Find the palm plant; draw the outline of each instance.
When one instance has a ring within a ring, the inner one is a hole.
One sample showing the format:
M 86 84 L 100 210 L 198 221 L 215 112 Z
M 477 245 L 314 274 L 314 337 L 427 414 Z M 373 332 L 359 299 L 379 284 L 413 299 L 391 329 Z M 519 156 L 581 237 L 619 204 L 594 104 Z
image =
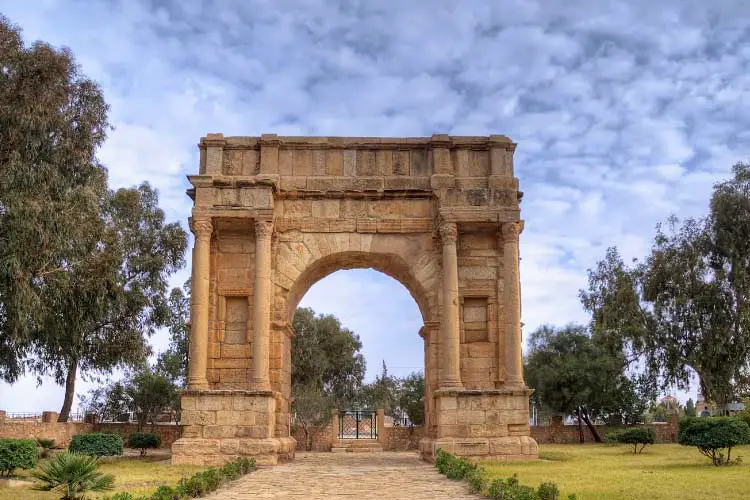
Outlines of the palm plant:
M 112 489 L 114 482 L 114 476 L 103 474 L 97 471 L 98 466 L 96 457 L 81 454 L 64 452 L 57 455 L 50 460 L 41 464 L 38 469 L 31 473 L 32 477 L 38 481 L 32 489 L 44 491 L 55 491 L 63 494 L 60 500 L 84 500 L 88 491 L 104 491 Z

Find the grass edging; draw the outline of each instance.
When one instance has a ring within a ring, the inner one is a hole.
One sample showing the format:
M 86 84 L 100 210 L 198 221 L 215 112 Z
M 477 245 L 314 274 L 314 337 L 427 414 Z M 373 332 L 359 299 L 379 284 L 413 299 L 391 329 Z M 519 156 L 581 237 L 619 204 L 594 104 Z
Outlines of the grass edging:
M 191 498 L 201 498 L 214 491 L 223 485 L 256 470 L 256 463 L 254 458 L 241 458 L 218 468 L 210 467 L 203 471 L 199 472 L 188 478 L 181 479 L 175 487 L 162 486 L 155 490 L 153 494 L 136 496 L 130 493 L 124 492 L 117 493 L 111 496 L 105 497 L 101 500 L 181 500 Z
M 452 480 L 465 480 L 472 492 L 494 500 L 560 500 L 561 496 L 557 485 L 552 482 L 542 483 L 536 491 L 531 486 L 520 485 L 516 474 L 507 479 L 498 478 L 493 480 L 489 477 L 485 469 L 465 458 L 454 456 L 439 448 L 436 453 L 435 466 L 440 473 Z M 576 500 L 574 493 L 567 496 L 567 500 Z

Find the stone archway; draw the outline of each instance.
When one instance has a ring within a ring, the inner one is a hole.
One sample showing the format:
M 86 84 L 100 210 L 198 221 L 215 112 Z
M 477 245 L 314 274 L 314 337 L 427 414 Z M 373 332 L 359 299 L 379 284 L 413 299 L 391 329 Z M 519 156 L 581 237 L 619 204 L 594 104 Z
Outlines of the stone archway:
M 424 321 L 426 396 L 426 436 L 419 445 L 424 458 L 430 459 L 439 447 L 459 455 L 507 460 L 536 458 L 537 446 L 529 436 L 528 399 L 531 392 L 523 382 L 521 356 L 520 287 L 518 272 L 518 237 L 524 225 L 519 218 L 519 193 L 512 162 L 515 145 L 506 136 L 452 137 L 444 135 L 405 139 L 264 136 L 253 138 L 210 134 L 200 142 L 200 173 L 189 178 L 194 188 L 187 192 L 195 200 L 191 221 L 194 236 L 189 387 L 182 397 L 183 437 L 172 446 L 174 463 L 218 464 L 242 455 L 255 457 L 263 465 L 294 457 L 295 441 L 290 437 L 291 317 L 303 294 L 319 279 L 339 269 L 374 268 L 400 281 L 416 300 Z

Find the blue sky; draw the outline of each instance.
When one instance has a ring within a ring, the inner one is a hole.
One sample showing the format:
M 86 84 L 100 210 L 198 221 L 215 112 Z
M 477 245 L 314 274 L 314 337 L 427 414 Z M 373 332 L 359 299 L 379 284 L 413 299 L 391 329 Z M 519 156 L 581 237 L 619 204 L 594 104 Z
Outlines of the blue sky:
M 318 1 L 4 0 L 0 11 L 22 27 L 27 41 L 39 39 L 71 48 L 84 73 L 101 83 L 115 128 L 100 153 L 114 186 L 127 186 L 147 180 L 157 187 L 169 216 L 185 223 L 190 208 L 185 175 L 197 171 L 196 141 L 210 131 L 233 135 L 356 135 L 507 134 L 519 144 L 515 162 L 524 195 L 522 207 L 526 228 L 521 239 L 523 306 L 526 333 L 540 324 L 587 320 L 576 295 L 586 280 L 586 272 L 610 245 L 618 245 L 626 258 L 645 254 L 657 223 L 673 212 L 683 217 L 704 213 L 713 182 L 728 176 L 732 163 L 750 158 L 750 5 L 745 1 L 470 1 Z M 339 272 L 315 285 L 302 302 L 319 311 L 333 313 L 362 336 L 371 377 L 383 358 L 398 374 L 422 365 L 418 310 L 404 288 L 391 279 L 372 271 Z M 0 385 L 0 407 L 17 411 L 59 408 L 63 392 L 48 382 L 36 390 L 33 378 L 11 387 Z M 179 284 L 188 276 L 186 270 L 174 279 Z M 153 344 L 163 346 L 165 337 L 157 335 Z

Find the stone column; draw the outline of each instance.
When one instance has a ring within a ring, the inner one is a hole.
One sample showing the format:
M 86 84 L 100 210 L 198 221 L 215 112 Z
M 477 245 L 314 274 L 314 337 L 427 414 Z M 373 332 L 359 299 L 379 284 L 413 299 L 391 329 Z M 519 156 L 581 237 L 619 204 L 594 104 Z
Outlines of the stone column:
M 254 324 L 252 374 L 252 383 L 254 388 L 258 390 L 270 390 L 269 369 L 271 285 L 270 281 L 271 267 L 271 240 L 273 229 L 272 222 L 264 220 L 257 220 L 255 224 L 256 252 L 255 264 L 254 313 L 253 320 Z
M 211 217 L 195 217 L 192 221 L 192 230 L 195 236 L 195 242 L 193 251 L 191 293 L 191 327 L 189 347 L 189 364 L 188 387 L 192 389 L 208 389 L 208 382 L 206 376 L 208 349 L 209 295 L 210 257 L 210 245 L 213 228 Z
M 503 253 L 504 264 L 503 271 L 505 338 L 505 367 L 506 371 L 505 386 L 523 386 L 522 347 L 520 287 L 519 270 L 519 253 L 518 249 L 519 235 L 523 228 L 523 222 L 502 223 Z
M 440 388 L 462 387 L 460 375 L 460 342 L 459 319 L 458 275 L 457 264 L 457 227 L 455 223 L 446 222 L 440 226 L 440 233 L 442 241 L 443 261 L 443 301 L 441 343 L 440 348 L 441 354 L 442 374 L 440 382 Z

